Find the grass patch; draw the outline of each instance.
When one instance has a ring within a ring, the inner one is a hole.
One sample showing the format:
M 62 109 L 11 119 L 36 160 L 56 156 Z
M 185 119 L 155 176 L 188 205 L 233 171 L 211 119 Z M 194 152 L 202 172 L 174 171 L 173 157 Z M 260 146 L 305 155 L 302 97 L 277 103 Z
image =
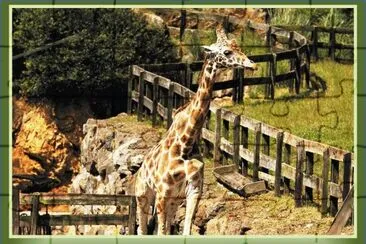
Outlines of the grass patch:
M 274 101 L 261 98 L 255 98 L 245 99 L 244 105 L 240 105 L 228 106 L 228 108 L 237 113 L 246 115 L 264 122 L 276 127 L 281 128 L 303 138 L 316 141 L 347 150 L 353 151 L 353 119 L 354 115 L 353 104 L 353 65 L 342 64 L 333 62 L 328 60 L 324 60 L 319 62 L 311 64 L 312 71 L 325 80 L 327 84 L 327 89 L 325 92 L 307 91 L 303 87 L 300 95 L 290 95 L 287 87 L 276 87 L 276 95 Z

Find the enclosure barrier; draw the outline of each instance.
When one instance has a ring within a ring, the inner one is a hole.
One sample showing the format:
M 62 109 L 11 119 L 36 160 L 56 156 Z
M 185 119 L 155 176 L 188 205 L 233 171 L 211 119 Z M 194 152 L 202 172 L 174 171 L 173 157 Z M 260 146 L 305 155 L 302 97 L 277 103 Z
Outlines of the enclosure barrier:
M 198 20 L 213 20 L 219 23 L 223 23 L 227 30 L 231 29 L 231 26 L 240 26 L 247 27 L 266 33 L 267 46 L 271 47 L 274 41 L 291 46 L 291 43 L 287 42 L 290 32 L 294 31 L 296 35 L 295 39 L 302 36 L 297 31 L 312 33 L 309 41 L 304 36 L 304 40 L 309 44 L 311 50 L 310 55 L 314 57 L 315 61 L 319 59 L 319 49 L 324 49 L 328 50 L 327 56 L 334 60 L 354 61 L 353 60 L 340 57 L 336 57 L 336 50 L 352 50 L 352 56 L 354 56 L 354 44 L 342 44 L 337 42 L 337 36 L 343 35 L 352 36 L 354 35 L 354 30 L 350 28 L 331 27 L 313 26 L 299 26 L 277 25 L 273 25 L 262 23 L 258 23 L 248 20 L 244 20 L 232 15 L 225 15 L 205 13 L 203 16 L 199 11 L 191 9 L 182 9 L 180 12 L 180 38 L 181 40 L 186 27 L 187 18 L 195 18 Z M 319 36 L 324 33 L 329 35 L 328 42 L 321 42 Z M 164 12 L 167 10 L 159 9 L 158 12 Z M 180 45 L 184 45 L 182 42 Z
M 121 225 L 128 228 L 128 234 L 131 235 L 135 234 L 136 222 L 136 200 L 134 196 L 122 195 L 87 194 L 42 194 L 38 193 L 28 194 L 21 193 L 18 188 L 13 187 L 12 200 L 13 235 L 51 235 L 51 226 L 89 225 Z M 88 214 L 76 215 L 72 214 L 52 215 L 48 214 L 48 207 L 56 205 L 118 205 L 129 206 L 129 215 L 115 214 Z M 30 206 L 31 210 L 31 216 L 20 215 L 22 209 L 27 206 Z M 40 215 L 39 211 L 41 207 L 46 207 L 46 214 Z
M 353 185 L 353 153 L 317 142 L 304 139 L 287 132 L 246 116 L 237 114 L 211 103 L 205 126 L 202 130 L 201 139 L 204 154 L 208 154 L 213 147 L 212 157 L 216 165 L 228 164 L 229 159 L 238 166 L 239 171 L 246 176 L 250 176 L 255 180 L 263 179 L 270 185 L 274 185 L 274 189 L 277 196 L 294 192 L 296 206 L 301 206 L 307 202 L 316 202 L 320 204 L 320 210 L 324 216 L 329 212 L 331 216 L 335 215 L 348 193 L 351 185 Z M 128 88 L 129 93 L 128 112 L 136 112 L 138 120 L 151 119 L 154 126 L 165 121 L 168 129 L 171 124 L 174 110 L 190 99 L 194 94 L 190 89 L 169 79 L 146 70 L 165 70 L 178 69 L 184 71 L 184 75 L 190 74 L 188 67 L 192 68 L 203 64 L 194 63 L 189 65 L 183 64 L 151 65 L 144 68 L 135 65 L 131 66 L 131 77 Z M 214 90 L 226 88 L 234 81 L 215 83 Z M 314 166 L 321 167 L 321 176 L 314 174 Z M 210 125 L 214 120 L 214 128 Z M 250 142 L 250 137 L 255 138 Z

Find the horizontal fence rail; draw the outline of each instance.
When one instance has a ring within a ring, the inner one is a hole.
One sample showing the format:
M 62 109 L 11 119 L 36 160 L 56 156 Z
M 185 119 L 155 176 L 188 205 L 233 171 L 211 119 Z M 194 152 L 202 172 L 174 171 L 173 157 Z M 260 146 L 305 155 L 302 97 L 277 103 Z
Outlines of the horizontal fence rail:
M 309 202 L 314 202 L 320 204 L 320 210 L 324 215 L 329 214 L 334 217 L 348 193 L 354 179 L 354 165 L 352 153 L 335 147 L 302 138 L 257 120 L 233 112 L 211 103 L 205 126 L 202 130 L 201 139 L 204 154 L 211 154 L 216 166 L 232 163 L 237 165 L 239 172 L 246 176 L 250 176 L 255 180 L 263 179 L 270 185 L 274 185 L 276 195 L 293 192 L 297 207 Z M 147 65 L 143 67 L 132 65 L 131 70 L 131 78 L 129 84 L 129 91 L 131 95 L 129 101 L 129 113 L 136 112 L 139 120 L 151 119 L 154 126 L 165 121 L 168 128 L 172 122 L 172 115 L 177 108 L 188 102 L 194 94 L 190 89 L 163 76 L 152 73 L 159 72 L 163 66 L 165 71 L 176 68 L 186 72 L 190 66 L 198 69 L 203 63 L 194 63 L 192 64 L 181 64 Z M 321 174 L 313 172 L 315 167 L 321 170 Z M 214 120 L 214 128 L 209 125 Z M 249 137 L 255 138 L 250 142 Z M 271 154 L 272 149 L 275 153 Z
M 89 225 L 120 225 L 128 227 L 128 234 L 132 235 L 135 234 L 136 220 L 136 201 L 134 196 L 122 195 L 88 194 L 38 194 L 40 193 L 28 194 L 21 193 L 15 186 L 13 189 L 13 209 L 12 213 L 13 223 L 13 235 L 25 235 L 29 234 L 36 235 L 51 235 L 51 226 Z M 100 205 L 129 206 L 129 215 L 115 214 L 85 214 L 81 215 L 69 214 L 49 214 L 47 210 L 45 214 L 41 215 L 39 212 L 42 207 L 46 207 L 46 211 L 49 206 L 55 206 L 58 205 L 91 205 L 89 206 Z M 30 216 L 20 214 L 21 209 L 27 208 L 25 207 L 30 206 L 31 212 Z

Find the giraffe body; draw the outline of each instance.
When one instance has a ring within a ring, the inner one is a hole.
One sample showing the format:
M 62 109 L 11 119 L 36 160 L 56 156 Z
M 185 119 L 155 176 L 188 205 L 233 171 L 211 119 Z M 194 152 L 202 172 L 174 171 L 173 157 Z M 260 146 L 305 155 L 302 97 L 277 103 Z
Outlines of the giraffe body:
M 203 164 L 200 160 L 192 159 L 192 149 L 200 134 L 208 111 L 212 95 L 213 85 L 220 68 L 235 67 L 239 66 L 254 69 L 256 68 L 255 64 L 246 57 L 239 49 L 234 41 L 229 41 L 223 31 L 222 27 L 218 27 L 216 32 L 218 41 L 214 44 L 205 48 L 208 52 L 199 80 L 199 87 L 194 98 L 187 104 L 183 107 L 177 110 L 172 124 L 163 138 L 155 147 L 153 147 L 145 157 L 142 165 L 137 173 L 136 180 L 135 192 L 137 200 L 139 227 L 138 234 L 147 234 L 147 223 L 150 206 L 154 204 L 158 219 L 158 235 L 169 234 L 171 225 L 178 207 L 186 199 L 186 212 L 184 226 L 183 235 L 189 235 L 191 230 L 192 222 L 202 192 L 203 180 Z

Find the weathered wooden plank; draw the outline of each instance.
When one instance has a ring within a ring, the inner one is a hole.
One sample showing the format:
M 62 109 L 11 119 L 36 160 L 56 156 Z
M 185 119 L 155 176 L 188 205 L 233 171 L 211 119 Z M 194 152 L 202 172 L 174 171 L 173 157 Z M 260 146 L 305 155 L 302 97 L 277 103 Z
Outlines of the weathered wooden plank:
M 273 185 L 275 181 L 275 177 L 269 174 L 262 172 L 259 171 L 258 176 L 258 178 L 267 182 L 268 182 L 268 183 Z
M 281 130 L 277 128 L 267 124 L 262 123 L 262 128 L 261 126 L 262 131 L 261 129 L 262 134 L 267 135 L 273 138 L 276 138 L 278 133 L 282 131 Z
M 139 94 L 138 101 L 138 107 L 137 116 L 137 120 L 140 121 L 142 120 L 144 104 L 144 90 L 145 74 L 146 72 L 144 71 L 140 73 L 139 80 L 139 87 L 138 96 Z
M 128 233 L 129 235 L 133 235 L 135 234 L 136 222 L 136 218 L 137 206 L 136 199 L 134 196 L 130 198 L 129 210 L 128 223 Z
M 222 137 L 221 136 L 220 149 L 230 155 L 233 155 L 234 153 L 234 148 L 232 143 L 228 140 Z
M 147 97 L 145 96 L 143 99 L 143 103 L 144 107 L 145 107 L 151 111 L 153 110 L 153 101 Z
M 276 75 L 276 83 L 277 83 L 288 80 L 293 79 L 297 78 L 296 77 L 296 72 L 293 70 L 289 71 L 289 72 Z
M 243 115 L 241 115 L 240 120 L 240 124 L 241 126 L 249 129 L 254 131 L 257 124 L 261 122 L 260 121 L 247 117 Z
M 299 141 L 297 147 L 297 157 L 296 170 L 295 189 L 294 197 L 295 199 L 295 206 L 297 207 L 301 207 L 302 205 L 302 198 L 303 178 L 303 166 L 305 159 L 305 152 L 304 143 L 303 141 Z
M 168 94 L 167 112 L 167 128 L 168 130 L 172 123 L 172 121 L 173 103 L 173 99 L 174 91 L 173 93 L 174 85 L 171 81 L 171 83 L 169 83 Z
M 40 194 L 39 201 L 40 205 L 118 205 L 128 205 L 130 201 L 131 196 L 125 195 L 117 195 L 95 194 L 56 194 L 58 195 L 52 194 Z M 20 204 L 31 204 L 32 195 L 28 194 L 21 194 L 20 200 Z
M 322 175 L 323 183 L 322 187 L 321 204 L 321 211 L 322 215 L 326 215 L 326 214 L 328 211 L 328 178 L 329 162 L 330 158 L 329 157 L 329 148 L 328 148 L 324 151 L 323 156 L 323 166 Z
M 354 196 L 354 187 L 352 186 L 350 190 L 345 199 L 341 208 L 337 213 L 329 230 L 326 234 L 334 235 L 338 235 L 340 234 L 342 229 L 347 223 L 353 212 Z
M 349 191 L 351 183 L 351 153 L 348 153 L 344 155 L 343 164 L 344 169 L 343 172 L 343 183 L 342 198 L 344 202 Z
M 284 135 L 283 131 L 281 131 L 277 133 L 276 144 L 276 160 L 275 165 L 276 163 L 275 170 L 275 183 L 274 181 L 275 187 L 275 194 L 276 196 L 280 196 L 281 192 L 280 190 L 282 174 L 282 157 L 283 139 L 283 135 Z
M 244 82 L 246 85 L 247 86 L 254 85 L 258 85 L 269 84 L 267 83 L 271 82 L 271 77 L 267 76 L 269 77 L 246 77 L 244 78 Z
M 339 161 L 332 159 L 331 161 L 330 170 L 331 172 L 330 181 L 334 183 L 338 184 L 339 180 Z M 330 202 L 329 211 L 331 216 L 335 216 L 337 214 L 338 210 L 338 198 L 334 197 L 335 196 L 330 196 Z
M 306 152 L 306 164 L 305 173 L 308 177 L 309 176 L 313 175 L 314 159 L 314 154 L 310 152 Z M 314 201 L 313 200 L 313 188 L 305 187 L 305 201 L 310 202 Z
M 212 143 L 216 142 L 215 141 L 215 132 L 209 130 L 205 128 L 202 129 L 202 135 L 201 133 L 202 138 Z
M 283 60 L 296 58 L 296 49 L 292 49 L 294 50 L 290 50 L 277 52 L 276 51 L 277 61 L 281 61 Z
M 217 165 L 219 164 L 221 155 L 220 149 L 221 137 L 221 108 L 220 108 L 216 110 L 215 129 L 215 134 L 214 153 L 214 164 Z
M 157 119 L 158 111 L 158 103 L 159 99 L 158 94 L 158 78 L 155 78 L 153 82 L 153 86 L 152 103 L 152 126 L 156 126 L 158 121 Z
M 249 148 L 248 147 L 248 138 L 249 140 L 248 128 L 241 127 L 241 142 L 239 146 L 239 157 L 240 155 L 241 147 L 245 149 Z M 248 161 L 244 159 L 242 159 L 241 166 L 241 173 L 245 176 L 249 175 L 248 174 Z
M 238 115 L 236 115 L 233 122 L 233 162 L 238 168 L 240 160 L 239 159 L 239 155 L 240 137 L 240 116 Z
M 129 217 L 128 215 L 118 215 L 113 214 L 109 215 L 57 215 L 43 216 L 43 215 L 39 217 L 39 221 L 40 225 L 57 226 L 83 225 L 120 225 L 127 226 Z M 30 222 L 30 216 L 21 216 L 20 219 L 24 222 Z
M 31 197 L 32 206 L 31 215 L 31 230 L 30 232 L 32 235 L 36 235 L 37 233 L 38 222 L 39 214 L 38 212 L 39 208 L 39 194 L 34 195 L 34 193 Z
M 227 109 L 222 108 L 222 112 L 221 110 L 222 115 L 220 116 L 222 116 L 222 120 L 224 120 L 228 121 L 232 123 L 234 123 L 234 121 L 238 115 L 237 115 L 231 111 Z
M 272 59 L 272 55 L 270 54 L 257 54 L 259 55 L 254 55 L 248 56 L 249 59 L 256 63 L 267 62 L 268 62 Z
M 260 160 L 260 156 L 261 132 L 261 123 L 258 123 L 255 127 L 255 145 L 254 152 L 253 171 L 253 179 L 254 181 L 258 181 L 259 180 L 258 175 Z
M 20 233 L 20 220 L 19 216 L 20 208 L 20 201 L 19 199 L 20 191 L 18 187 L 13 187 L 12 190 L 12 208 L 13 234 L 15 235 L 19 235 Z

